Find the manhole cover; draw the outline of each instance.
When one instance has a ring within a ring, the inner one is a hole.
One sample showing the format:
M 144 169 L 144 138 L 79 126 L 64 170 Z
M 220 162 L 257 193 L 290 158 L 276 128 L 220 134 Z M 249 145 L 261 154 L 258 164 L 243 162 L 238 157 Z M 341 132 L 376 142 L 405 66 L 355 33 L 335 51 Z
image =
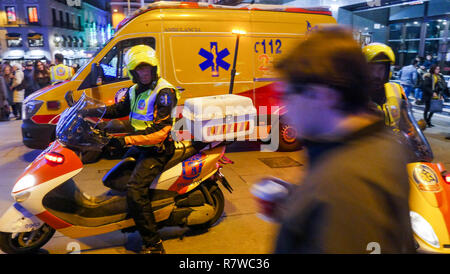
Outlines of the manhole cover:
M 296 161 L 289 157 L 273 157 L 269 158 L 258 158 L 258 159 L 271 168 L 279 168 L 294 167 L 303 166 L 302 164 Z

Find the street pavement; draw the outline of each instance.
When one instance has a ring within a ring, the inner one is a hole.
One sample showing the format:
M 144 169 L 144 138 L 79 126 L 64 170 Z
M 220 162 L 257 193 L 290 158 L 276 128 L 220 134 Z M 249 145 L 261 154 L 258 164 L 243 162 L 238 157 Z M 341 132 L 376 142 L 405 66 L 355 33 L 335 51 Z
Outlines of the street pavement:
M 250 192 L 252 185 L 263 177 L 268 176 L 274 176 L 292 182 L 298 182 L 305 170 L 307 163 L 304 150 L 292 152 L 260 152 L 260 144 L 253 142 L 235 143 L 227 149 L 227 157 L 232 160 L 235 164 L 225 166 L 222 171 L 234 189 L 232 195 L 222 188 L 226 199 L 225 212 L 217 224 L 205 232 L 195 233 L 186 228 L 173 227 L 160 230 L 163 238 L 166 251 L 171 254 L 264 254 L 272 252 L 278 228 L 276 224 L 264 221 L 257 217 L 257 206 Z M 0 122 L 0 199 L 0 215 L 14 202 L 10 194 L 16 180 L 27 166 L 42 151 L 27 148 L 22 144 L 20 131 L 21 121 Z M 80 248 L 82 254 L 100 253 L 105 254 L 133 254 L 140 247 L 140 238 L 137 232 L 124 234 L 119 231 L 107 234 L 79 239 L 71 239 L 57 232 L 52 240 L 43 247 L 42 253 L 58 254 L 67 253 Z M 445 166 L 450 167 L 450 141 L 444 138 L 450 135 L 450 117 L 436 114 L 433 118 L 433 122 L 436 126 L 432 128 L 428 128 L 425 133 L 433 149 L 436 161 L 442 162 Z M 82 190 L 91 195 L 100 194 L 106 190 L 100 180 L 119 160 L 102 160 L 96 163 L 86 165 L 83 171 L 74 179 Z M 415 116 L 420 119 L 422 112 L 416 111 Z

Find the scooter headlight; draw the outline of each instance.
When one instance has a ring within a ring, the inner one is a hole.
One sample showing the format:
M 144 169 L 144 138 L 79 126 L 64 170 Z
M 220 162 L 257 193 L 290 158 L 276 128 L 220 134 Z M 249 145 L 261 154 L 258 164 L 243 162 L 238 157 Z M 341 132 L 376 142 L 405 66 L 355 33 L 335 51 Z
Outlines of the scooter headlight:
M 433 229 L 431 225 L 419 214 L 413 211 L 410 211 L 410 216 L 411 220 L 412 228 L 415 234 L 427 243 L 434 247 L 438 248 L 440 247 L 438 238 Z
M 13 195 L 14 194 L 29 188 L 35 186 L 36 182 L 36 180 L 34 176 L 32 175 L 26 175 L 20 179 L 15 185 L 12 191 Z

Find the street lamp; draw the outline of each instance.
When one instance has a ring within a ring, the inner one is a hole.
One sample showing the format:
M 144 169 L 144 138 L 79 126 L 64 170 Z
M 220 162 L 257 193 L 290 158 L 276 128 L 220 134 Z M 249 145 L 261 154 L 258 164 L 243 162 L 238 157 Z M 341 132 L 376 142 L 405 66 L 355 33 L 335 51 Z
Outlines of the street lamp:
M 236 74 L 236 66 L 238 51 L 240 35 L 243 35 L 247 33 L 243 30 L 235 29 L 231 31 L 233 32 L 231 33 L 236 34 L 236 41 L 234 58 L 233 65 L 231 72 L 230 86 L 229 90 L 229 94 L 232 94 L 233 90 L 235 74 Z

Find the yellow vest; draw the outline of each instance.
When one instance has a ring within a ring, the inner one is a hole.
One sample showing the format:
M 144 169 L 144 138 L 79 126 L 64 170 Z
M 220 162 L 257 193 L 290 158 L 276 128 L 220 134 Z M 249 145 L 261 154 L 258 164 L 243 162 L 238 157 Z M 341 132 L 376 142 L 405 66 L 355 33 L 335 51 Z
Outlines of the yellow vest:
M 403 89 L 400 85 L 396 83 L 392 83 L 388 82 L 383 86 L 385 87 L 386 103 L 381 106 L 377 107 L 385 113 L 385 124 L 388 126 L 393 126 L 398 125 L 400 118 L 400 112 L 401 104 L 402 100 L 406 99 L 406 95 L 404 93 Z
M 180 92 L 172 85 L 168 82 L 162 78 L 160 78 L 156 86 L 153 90 L 150 90 L 143 92 L 136 97 L 136 90 L 137 85 L 133 85 L 129 90 L 130 102 L 131 106 L 130 117 L 131 124 L 135 130 L 135 131 L 144 130 L 153 124 L 154 116 L 154 107 L 156 98 L 159 92 L 163 89 L 167 88 L 174 89 L 176 92 L 177 101 L 180 97 Z
M 53 66 L 50 69 L 51 80 L 52 84 L 59 82 L 61 82 L 71 78 L 72 76 L 72 68 L 69 67 L 62 64 L 57 65 Z

